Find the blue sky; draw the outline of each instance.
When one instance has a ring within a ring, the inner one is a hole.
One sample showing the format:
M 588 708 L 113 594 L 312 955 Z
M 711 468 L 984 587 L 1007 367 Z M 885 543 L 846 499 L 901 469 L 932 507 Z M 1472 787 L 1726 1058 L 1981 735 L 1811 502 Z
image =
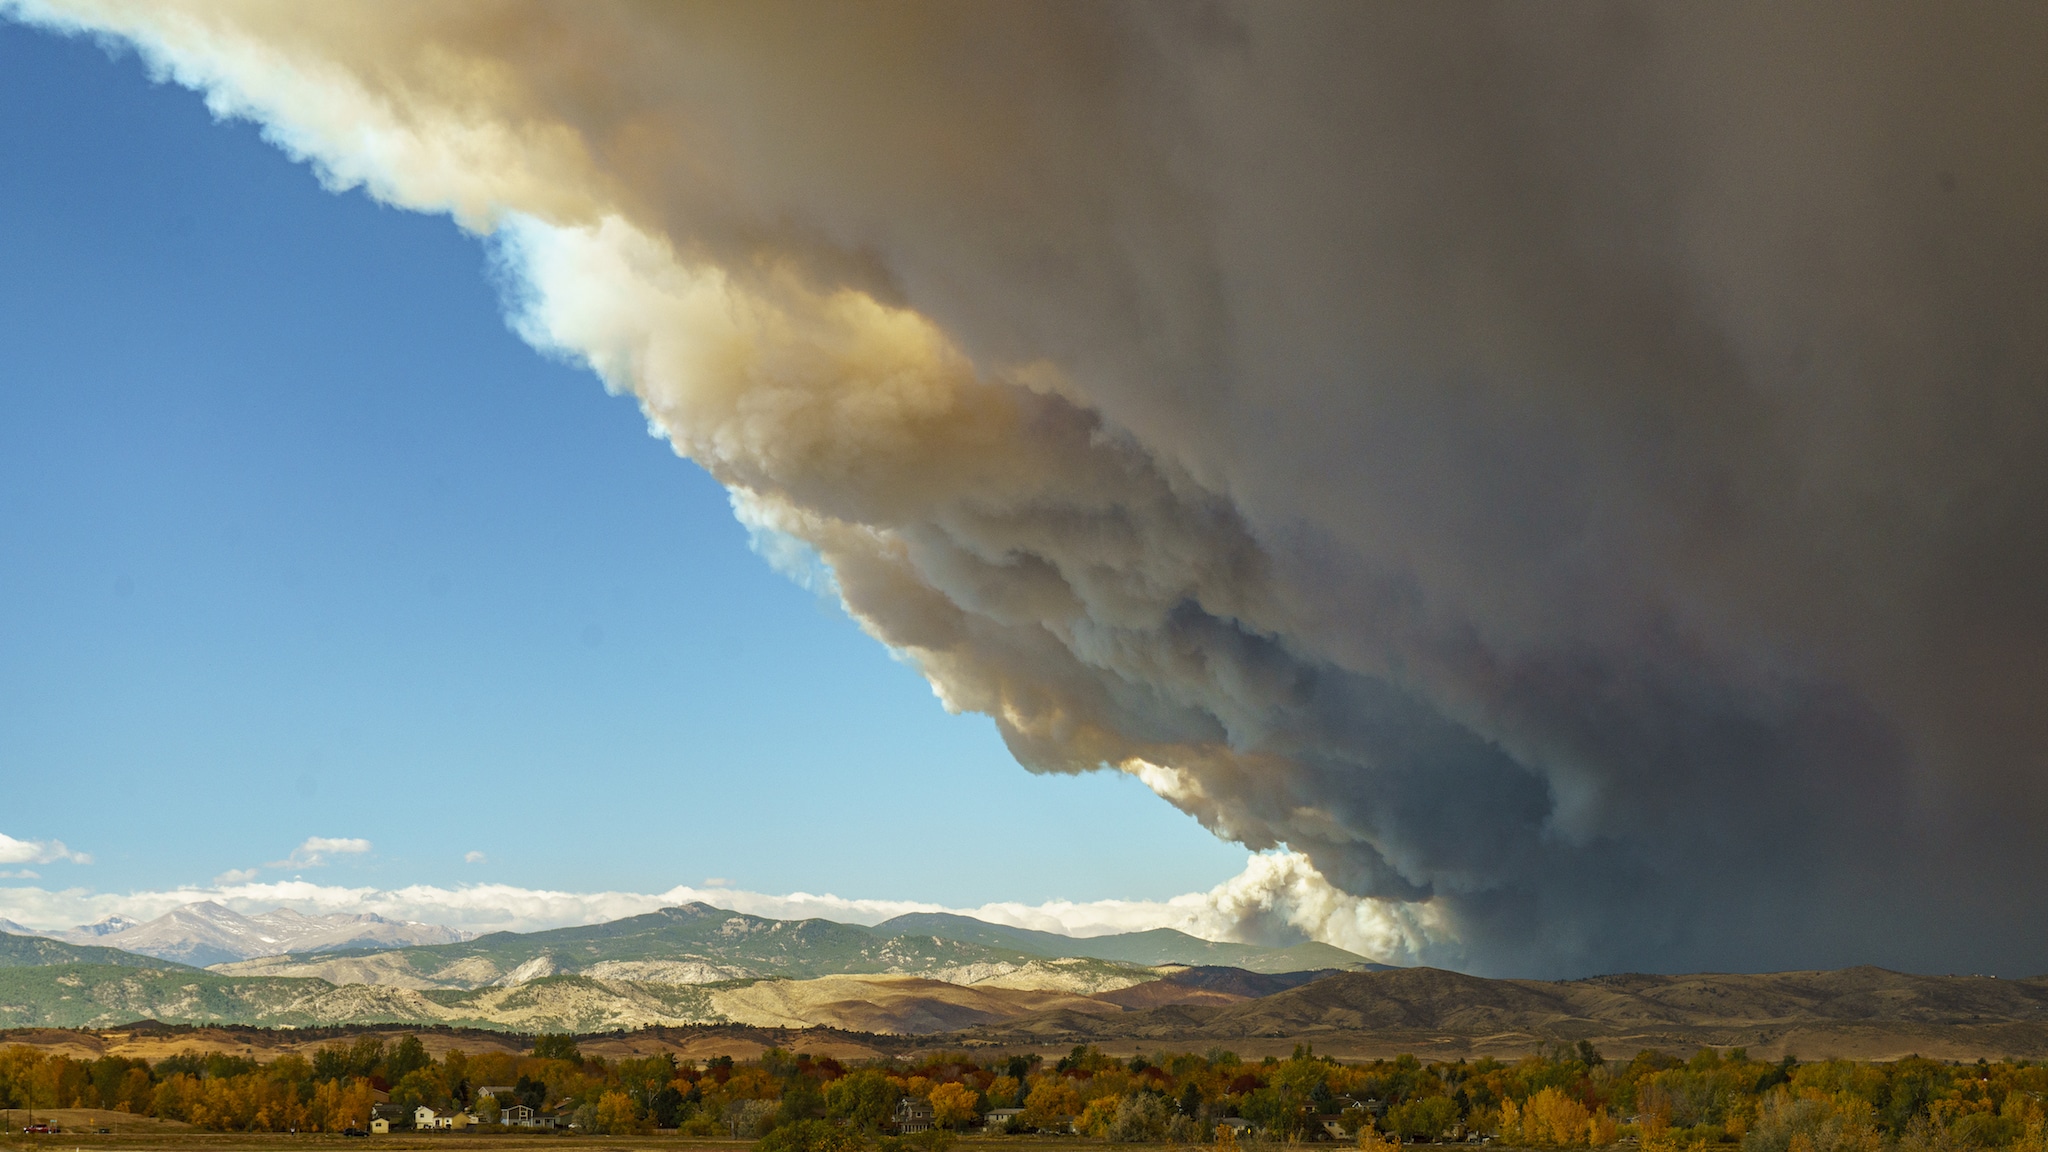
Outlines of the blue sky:
M 1040 778 L 1017 768 L 984 718 L 947 716 L 924 683 L 829 604 L 777 575 L 750 549 L 718 486 L 648 433 L 631 401 L 607 396 L 589 372 L 539 356 L 506 329 L 483 245 L 448 222 L 329 193 L 246 124 L 214 122 L 193 92 L 149 82 L 134 57 L 0 23 L 0 782 L 0 834 L 63 843 L 94 862 L 50 861 L 5 884 L 115 892 L 186 885 L 283 858 L 309 836 L 366 838 L 375 846 L 304 874 L 337 885 L 467 884 L 652 891 L 720 876 L 743 888 L 938 901 L 1158 898 L 1209 887 L 1242 869 L 1246 858 L 1126 777 Z

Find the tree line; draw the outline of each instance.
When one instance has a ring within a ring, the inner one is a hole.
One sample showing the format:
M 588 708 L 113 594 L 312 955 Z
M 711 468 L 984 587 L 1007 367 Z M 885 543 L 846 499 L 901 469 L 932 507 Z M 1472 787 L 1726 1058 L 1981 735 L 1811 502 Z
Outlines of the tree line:
M 1399 1144 L 1488 1136 L 1515 1146 L 1582 1149 L 1631 1140 L 1647 1152 L 1924 1152 L 2047 1152 L 2048 1066 L 2022 1060 L 1961 1064 L 1914 1058 L 1888 1062 L 1752 1060 L 1744 1052 L 1703 1049 L 1686 1058 L 1648 1050 L 1625 1062 L 1604 1060 L 1590 1045 L 1557 1046 L 1519 1060 L 1339 1062 L 1299 1046 L 1290 1057 L 1247 1061 L 1224 1049 L 1116 1057 L 1083 1046 L 1054 1061 L 1032 1054 L 951 1054 L 856 1064 L 773 1048 L 754 1060 L 679 1061 L 669 1054 L 611 1060 L 583 1054 L 571 1036 L 541 1036 L 530 1054 L 448 1052 L 437 1059 L 412 1035 L 393 1044 L 370 1036 L 264 1062 L 217 1052 L 187 1052 L 155 1061 L 109 1056 L 86 1060 L 14 1045 L 0 1050 L 0 1106 L 16 1109 L 108 1108 L 226 1131 L 331 1131 L 366 1126 L 374 1103 L 468 1111 L 486 1124 L 498 1121 L 500 1108 L 522 1104 L 596 1134 L 659 1132 L 756 1137 L 766 1152 L 844 1152 L 903 1143 L 892 1131 L 900 1102 L 921 1101 L 939 1131 L 967 1129 L 1002 1108 L 1009 1132 L 1072 1132 L 1115 1141 L 1197 1143 L 1339 1139 L 1378 1152 Z

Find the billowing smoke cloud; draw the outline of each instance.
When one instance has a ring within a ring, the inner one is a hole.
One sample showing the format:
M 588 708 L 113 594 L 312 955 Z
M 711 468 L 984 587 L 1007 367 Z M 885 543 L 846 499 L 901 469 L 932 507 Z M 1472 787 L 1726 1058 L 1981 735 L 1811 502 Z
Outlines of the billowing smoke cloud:
M 1491 973 L 1849 964 L 2016 971 L 2042 968 L 2048 545 L 2048 9 L 1906 3 L 1842 16 L 1814 5 L 636 5 L 10 2 L 23 18 L 111 35 L 346 184 L 494 235 L 520 330 L 638 396 L 656 429 L 726 484 L 750 526 L 809 549 L 862 624 L 921 666 L 947 706 L 993 715 L 1021 762 L 1042 772 L 1121 767 L 1228 838 L 1296 850 L 1359 904 L 1423 958 Z

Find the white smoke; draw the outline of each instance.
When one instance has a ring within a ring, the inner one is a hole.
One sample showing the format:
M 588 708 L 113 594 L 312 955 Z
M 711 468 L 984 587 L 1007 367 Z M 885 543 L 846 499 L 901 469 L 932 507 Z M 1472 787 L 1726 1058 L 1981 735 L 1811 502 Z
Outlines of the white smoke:
M 921 669 L 947 707 L 986 713 L 1035 771 L 1127 770 L 1224 837 L 1290 856 L 1178 913 L 1217 932 L 1314 932 L 1489 971 L 1883 962 L 2014 969 L 2048 946 L 2033 909 L 2048 862 L 2043 684 L 2048 334 L 2045 130 L 2047 23 L 2034 12 L 1906 4 L 1849 25 L 1784 5 L 1554 9 L 1293 4 L 831 8 L 594 2 L 352 7 L 255 0 L 0 0 L 17 18 L 117 37 L 224 115 L 246 116 L 326 178 L 494 236 L 518 330 L 637 397 L 655 430 L 725 483 L 764 556 L 839 598 L 868 631 Z

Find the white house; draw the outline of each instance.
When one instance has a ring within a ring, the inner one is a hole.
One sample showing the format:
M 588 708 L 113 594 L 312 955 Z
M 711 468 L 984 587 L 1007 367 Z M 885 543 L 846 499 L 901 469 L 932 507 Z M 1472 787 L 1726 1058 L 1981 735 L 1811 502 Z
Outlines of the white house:
M 414 1128 L 419 1131 L 448 1130 L 453 1128 L 453 1116 L 440 1116 L 431 1108 L 422 1104 L 414 1111 Z

